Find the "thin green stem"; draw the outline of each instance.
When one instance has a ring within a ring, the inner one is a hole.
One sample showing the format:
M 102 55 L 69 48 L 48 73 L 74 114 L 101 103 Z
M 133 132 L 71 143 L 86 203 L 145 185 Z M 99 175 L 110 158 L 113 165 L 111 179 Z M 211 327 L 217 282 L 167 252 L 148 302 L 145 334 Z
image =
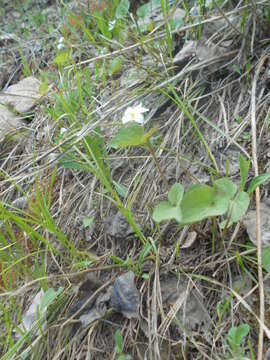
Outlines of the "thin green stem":
M 169 192 L 170 188 L 167 180 L 163 171 L 157 158 L 150 142 L 151 141 L 148 141 L 146 147 L 147 145 L 147 148 L 152 157 L 155 164 L 159 172 L 164 184 L 165 185 L 168 192 Z

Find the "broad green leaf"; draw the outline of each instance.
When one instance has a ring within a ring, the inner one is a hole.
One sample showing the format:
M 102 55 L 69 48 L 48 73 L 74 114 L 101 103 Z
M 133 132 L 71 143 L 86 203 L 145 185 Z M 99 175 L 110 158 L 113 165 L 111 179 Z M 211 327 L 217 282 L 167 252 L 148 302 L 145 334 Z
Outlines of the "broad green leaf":
M 248 177 L 248 174 L 250 166 L 250 160 L 245 160 L 243 156 L 240 153 L 239 157 L 240 171 L 241 181 L 241 185 L 240 187 L 241 191 L 244 191 L 245 184 Z
M 222 178 L 217 180 L 216 179 L 215 183 L 218 188 L 222 190 L 227 194 L 230 199 L 232 199 L 236 193 L 237 189 L 237 187 L 232 181 L 227 178 Z
M 175 219 L 177 222 L 181 222 L 182 218 L 182 213 L 180 207 L 177 207 L 173 206 L 168 202 L 163 201 L 154 208 L 153 216 L 154 221 L 158 222 L 158 223 L 162 221 Z
M 112 76 L 121 70 L 123 62 L 121 58 L 116 58 L 114 59 L 113 59 L 109 66 L 108 72 L 110 76 Z
M 233 352 L 236 353 L 240 347 L 241 343 L 248 334 L 250 329 L 249 325 L 247 324 L 243 324 L 236 327 L 232 327 L 229 331 L 228 335 L 227 336 L 227 340 Z
M 122 19 L 127 15 L 129 10 L 130 2 L 129 0 L 121 0 L 116 10 L 115 14 L 115 18 L 118 19 Z
M 189 224 L 198 222 L 209 217 L 211 217 L 225 214 L 227 212 L 229 204 L 229 198 L 227 194 L 221 189 L 217 188 L 215 189 L 207 185 L 198 184 L 191 186 L 188 190 L 184 195 L 181 204 L 182 213 L 183 217 L 181 223 L 181 225 Z
M 270 172 L 266 173 L 265 173 L 253 178 L 253 179 L 250 184 L 247 191 L 250 196 L 254 190 L 259 186 L 270 180 Z
M 168 199 L 171 204 L 175 206 L 179 206 L 182 200 L 184 193 L 184 187 L 179 183 L 175 183 L 171 188 L 168 194 Z
M 117 135 L 110 141 L 110 145 L 111 147 L 116 149 L 128 147 L 133 146 L 139 146 L 142 144 L 142 140 L 144 135 L 144 131 L 143 127 L 137 124 L 132 124 L 121 128 Z
M 236 223 L 242 219 L 242 218 L 245 214 L 249 206 L 250 200 L 250 198 L 247 192 L 241 191 L 237 194 L 237 195 L 234 200 L 231 201 L 231 205 L 228 211 L 228 217 L 230 214 L 230 219 L 228 223 L 227 225 L 227 221 L 228 220 L 224 220 L 221 224 L 220 222 L 220 228 L 222 229 L 225 227 L 226 223 L 228 228 L 229 227 L 234 223 Z
M 262 264 L 265 270 L 270 273 L 270 246 L 268 246 L 262 249 Z
M 249 206 L 250 200 L 250 198 L 247 192 L 241 191 L 237 194 L 237 195 L 233 202 L 230 222 L 235 223 L 242 219 L 242 218 L 245 214 Z

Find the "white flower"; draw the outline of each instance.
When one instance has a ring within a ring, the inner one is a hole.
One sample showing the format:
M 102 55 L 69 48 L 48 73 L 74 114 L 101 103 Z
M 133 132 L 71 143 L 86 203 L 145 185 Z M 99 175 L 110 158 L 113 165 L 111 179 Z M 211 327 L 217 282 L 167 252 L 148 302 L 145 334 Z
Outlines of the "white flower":
M 123 124 L 125 124 L 129 122 L 136 122 L 140 124 L 143 124 L 144 120 L 144 116 L 143 114 L 149 110 L 143 107 L 142 104 L 140 104 L 133 107 L 128 107 L 126 110 L 122 119 Z
M 61 50 L 65 47 L 64 42 L 64 37 L 60 37 L 58 41 L 57 47 L 59 51 L 60 50 Z
M 67 133 L 67 129 L 63 127 L 60 129 L 60 134 L 63 135 L 66 131 Z

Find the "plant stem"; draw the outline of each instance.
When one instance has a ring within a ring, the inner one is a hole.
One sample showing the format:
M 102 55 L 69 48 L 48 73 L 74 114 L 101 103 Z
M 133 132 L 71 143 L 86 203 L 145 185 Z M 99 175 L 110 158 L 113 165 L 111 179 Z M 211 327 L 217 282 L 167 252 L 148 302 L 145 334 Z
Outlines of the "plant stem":
M 156 166 L 159 172 L 164 184 L 165 185 L 168 192 L 170 188 L 167 180 L 164 173 L 156 156 L 153 149 L 151 144 L 149 140 L 146 145 L 148 150 L 151 155 Z

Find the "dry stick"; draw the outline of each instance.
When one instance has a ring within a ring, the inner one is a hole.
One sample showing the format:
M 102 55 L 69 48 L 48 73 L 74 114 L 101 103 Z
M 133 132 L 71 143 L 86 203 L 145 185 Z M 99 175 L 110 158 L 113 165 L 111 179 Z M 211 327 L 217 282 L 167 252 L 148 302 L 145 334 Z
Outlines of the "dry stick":
M 260 319 L 260 323 L 258 345 L 257 360 L 263 360 L 263 343 L 264 331 L 263 327 L 264 321 L 264 288 L 262 266 L 262 254 L 261 231 L 260 206 L 260 191 L 258 186 L 256 189 L 256 232 L 257 250 L 257 254 L 259 289 L 260 309 L 260 313 L 259 315 Z M 258 65 L 252 85 L 251 98 L 251 118 L 252 140 L 252 153 L 253 165 L 256 177 L 259 173 L 258 169 L 257 154 L 256 131 L 256 86 L 258 77 L 260 73 L 261 68 L 265 62 L 268 57 L 266 54 L 260 61 Z

